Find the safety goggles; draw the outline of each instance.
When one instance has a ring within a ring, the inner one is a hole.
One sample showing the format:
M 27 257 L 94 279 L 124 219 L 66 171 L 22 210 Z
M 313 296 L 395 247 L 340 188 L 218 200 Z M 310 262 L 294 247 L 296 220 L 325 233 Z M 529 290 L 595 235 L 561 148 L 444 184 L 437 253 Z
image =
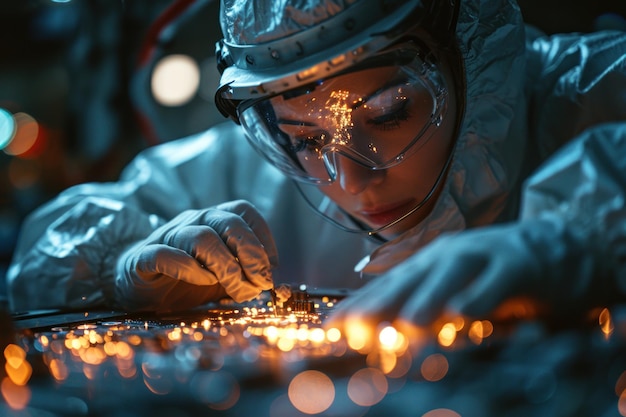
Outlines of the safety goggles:
M 250 143 L 272 163 L 287 175 L 297 180 L 318 185 L 330 184 L 338 178 L 339 158 L 345 158 L 371 170 L 388 169 L 400 163 L 418 149 L 441 123 L 446 111 L 448 92 L 443 77 L 436 64 L 419 45 L 413 42 L 406 42 L 370 58 L 350 71 L 272 96 L 256 100 L 243 101 L 238 107 L 238 115 Z

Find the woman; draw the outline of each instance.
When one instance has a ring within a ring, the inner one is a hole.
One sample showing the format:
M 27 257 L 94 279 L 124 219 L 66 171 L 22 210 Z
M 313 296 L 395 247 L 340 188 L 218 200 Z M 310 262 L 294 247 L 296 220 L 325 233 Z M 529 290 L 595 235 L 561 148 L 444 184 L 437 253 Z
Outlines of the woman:
M 100 304 L 134 310 L 184 308 L 228 296 L 242 302 L 281 282 L 304 282 L 311 286 L 361 288 L 339 305 L 335 321 L 356 317 L 366 320 L 404 320 L 425 325 L 447 309 L 470 315 L 488 314 L 509 298 L 521 295 L 547 302 L 557 314 L 623 299 L 620 284 L 623 261 L 626 142 L 625 63 L 626 35 L 619 32 L 549 37 L 526 31 L 514 0 L 418 1 L 316 1 L 223 0 L 220 18 L 225 39 L 217 47 L 222 77 L 215 101 L 223 113 L 234 120 L 196 136 L 146 150 L 124 172 L 118 184 L 88 184 L 72 188 L 36 212 L 27 221 L 8 274 L 11 308 L 86 307 Z M 244 134 L 263 159 L 244 143 Z

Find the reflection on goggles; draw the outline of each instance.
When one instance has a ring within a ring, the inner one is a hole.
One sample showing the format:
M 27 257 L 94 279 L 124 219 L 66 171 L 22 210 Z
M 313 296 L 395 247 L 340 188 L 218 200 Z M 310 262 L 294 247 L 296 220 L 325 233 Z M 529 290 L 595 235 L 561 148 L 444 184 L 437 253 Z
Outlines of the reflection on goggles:
M 337 178 L 337 157 L 342 156 L 373 170 L 387 169 L 401 162 L 408 153 L 419 149 L 418 142 L 429 130 L 439 125 L 445 111 L 447 92 L 437 68 L 421 58 L 417 49 L 393 51 L 393 57 L 403 56 L 405 62 L 399 63 L 395 60 L 318 82 L 309 86 L 250 103 L 240 108 L 240 119 L 251 143 L 275 165 L 292 178 L 315 184 L 331 183 Z M 408 52 L 411 59 L 405 59 Z

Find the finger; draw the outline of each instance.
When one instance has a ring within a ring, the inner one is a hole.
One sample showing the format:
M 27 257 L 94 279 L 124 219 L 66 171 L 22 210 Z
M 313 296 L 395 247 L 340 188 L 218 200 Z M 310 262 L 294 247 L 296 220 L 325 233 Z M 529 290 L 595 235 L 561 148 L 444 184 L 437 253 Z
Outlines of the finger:
M 227 212 L 212 211 L 205 214 L 205 220 L 208 226 L 212 228 L 219 235 L 220 241 L 230 252 L 236 259 L 241 268 L 246 280 L 253 284 L 262 290 L 268 290 L 273 288 L 273 284 L 271 272 L 271 263 L 265 247 L 259 239 L 256 234 L 242 218 L 235 214 Z
M 462 291 L 450 299 L 448 306 L 450 310 L 454 311 L 467 316 L 476 317 L 487 315 L 493 311 L 506 299 L 515 294 L 519 294 L 523 287 L 523 282 L 529 278 L 523 272 L 524 268 L 520 266 L 519 268 L 513 266 L 509 263 L 499 262 L 491 262 L 487 268 L 481 272 L 480 276 L 476 279 Z
M 330 327 L 341 327 L 347 319 L 356 320 L 374 325 L 384 321 L 394 321 L 405 302 L 412 292 L 418 291 L 423 277 L 427 275 L 430 265 L 425 259 L 414 258 L 394 268 L 387 273 L 376 278 L 347 298 L 340 302 L 329 318 L 328 323 Z
M 278 251 L 269 226 L 263 217 L 252 204 L 244 200 L 238 200 L 221 204 L 215 207 L 218 209 L 230 212 L 241 217 L 254 233 L 265 249 L 272 266 L 278 266 Z
M 369 283 L 365 286 L 354 292 L 337 304 L 325 322 L 325 326 L 330 327 L 344 328 L 349 316 L 351 320 L 360 319 L 365 320 L 365 316 L 367 315 L 367 309 L 363 303 L 372 298 L 372 294 L 376 294 L 376 289 L 380 287 L 379 279 L 380 280 L 384 279 L 380 277 Z
M 449 299 L 455 295 L 477 276 L 486 264 L 486 260 L 482 258 L 468 257 L 459 257 L 447 263 L 442 262 L 430 271 L 419 291 L 413 291 L 406 301 L 398 316 L 405 320 L 420 325 L 426 325 L 431 323 L 442 314 Z
M 246 277 L 238 259 L 224 243 L 221 236 L 211 227 L 202 225 L 198 226 L 193 225 L 179 228 L 166 236 L 165 240 L 168 245 L 175 247 L 187 253 L 191 258 L 195 259 L 216 277 L 219 282 L 233 299 L 238 302 L 246 301 L 255 297 L 261 292 L 261 288 L 249 281 Z M 182 280 L 193 283 L 193 279 L 189 280 L 187 276 L 180 276 Z M 266 271 L 269 267 L 266 258 Z
M 194 258 L 184 251 L 179 249 L 160 244 L 147 245 L 135 258 L 134 263 L 134 269 L 141 278 L 147 282 L 152 282 L 165 276 L 173 279 L 187 282 L 195 285 L 204 286 L 214 285 L 218 283 L 218 280 L 214 273 L 203 268 Z

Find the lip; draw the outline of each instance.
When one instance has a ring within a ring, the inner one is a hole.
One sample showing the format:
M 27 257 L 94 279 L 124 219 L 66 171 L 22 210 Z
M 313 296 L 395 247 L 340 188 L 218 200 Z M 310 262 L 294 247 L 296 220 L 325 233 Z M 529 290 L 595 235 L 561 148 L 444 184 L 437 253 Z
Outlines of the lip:
M 390 223 L 403 215 L 413 208 L 414 201 L 411 199 L 391 204 L 383 205 L 365 209 L 359 211 L 360 215 L 370 224 L 378 226 L 383 226 Z

